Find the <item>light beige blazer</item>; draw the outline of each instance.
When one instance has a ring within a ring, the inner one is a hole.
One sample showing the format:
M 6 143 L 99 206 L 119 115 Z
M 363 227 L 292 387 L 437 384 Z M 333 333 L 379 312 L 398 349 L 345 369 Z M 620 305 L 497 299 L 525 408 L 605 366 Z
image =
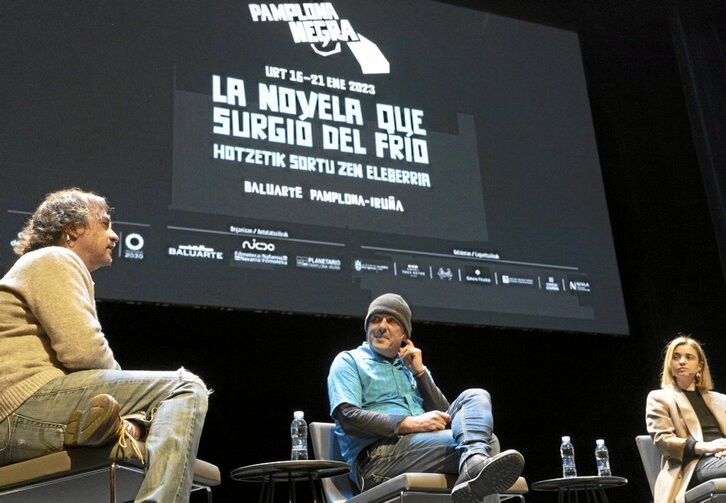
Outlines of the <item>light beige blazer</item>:
M 648 395 L 646 409 L 646 421 L 647 429 L 663 456 L 661 471 L 657 478 L 654 491 L 654 503 L 685 503 L 685 493 L 696 466 L 697 458 L 683 465 L 682 463 L 686 441 L 690 438 L 703 442 L 702 430 L 696 414 L 687 397 L 680 389 L 668 388 L 652 391 Z M 702 395 L 707 407 L 711 410 L 719 424 L 721 431 L 726 433 L 726 395 L 714 392 L 703 392 Z

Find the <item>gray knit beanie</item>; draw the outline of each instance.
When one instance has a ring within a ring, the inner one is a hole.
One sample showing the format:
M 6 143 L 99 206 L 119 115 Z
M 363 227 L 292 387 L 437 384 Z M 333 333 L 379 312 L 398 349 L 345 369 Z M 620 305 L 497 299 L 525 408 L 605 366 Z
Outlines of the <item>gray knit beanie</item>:
M 409 307 L 405 300 L 399 295 L 391 293 L 387 293 L 378 297 L 371 302 L 369 306 L 367 315 L 364 322 L 364 330 L 368 330 L 369 321 L 372 316 L 376 314 L 388 314 L 394 316 L 401 324 L 407 336 L 411 335 L 412 328 L 411 319 L 411 312 Z

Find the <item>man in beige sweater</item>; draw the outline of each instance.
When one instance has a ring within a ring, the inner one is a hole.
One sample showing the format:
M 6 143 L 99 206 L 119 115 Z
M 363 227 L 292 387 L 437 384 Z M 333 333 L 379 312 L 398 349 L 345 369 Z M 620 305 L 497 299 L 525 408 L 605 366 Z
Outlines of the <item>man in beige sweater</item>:
M 77 445 L 97 445 L 116 440 L 133 444 L 134 439 L 145 442 L 148 461 L 144 481 L 135 502 L 188 502 L 191 484 L 192 470 L 207 408 L 207 388 L 198 377 L 182 369 L 173 372 L 123 371 L 114 357 L 97 318 L 91 272 L 110 264 L 118 237 L 112 229 L 107 201 L 102 197 L 75 188 L 49 194 L 28 222 L 15 249 L 20 258 L 0 281 L 0 466 L 13 463 Z

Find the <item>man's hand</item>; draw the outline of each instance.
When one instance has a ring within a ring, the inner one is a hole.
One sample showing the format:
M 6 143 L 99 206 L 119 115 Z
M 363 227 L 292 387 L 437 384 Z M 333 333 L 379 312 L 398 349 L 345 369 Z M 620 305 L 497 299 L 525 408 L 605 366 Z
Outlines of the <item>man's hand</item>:
M 413 343 L 410 339 L 405 339 L 405 345 L 400 350 L 399 354 L 407 367 L 415 376 L 425 371 L 422 359 L 422 353 L 420 349 L 415 347 Z
M 399 434 L 426 432 L 444 430 L 450 421 L 450 416 L 446 413 L 439 411 L 431 411 L 420 415 L 407 417 L 399 423 Z

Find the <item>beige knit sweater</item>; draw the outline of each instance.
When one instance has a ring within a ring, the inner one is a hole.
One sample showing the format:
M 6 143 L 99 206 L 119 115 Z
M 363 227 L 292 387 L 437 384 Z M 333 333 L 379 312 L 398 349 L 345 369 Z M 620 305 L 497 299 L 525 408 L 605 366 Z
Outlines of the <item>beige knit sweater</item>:
M 21 256 L 0 282 L 0 421 L 6 417 L 42 386 L 53 379 L 74 371 L 89 369 L 120 369 L 101 329 L 95 308 L 94 287 L 90 273 L 80 258 L 71 250 L 56 246 L 49 246 Z

